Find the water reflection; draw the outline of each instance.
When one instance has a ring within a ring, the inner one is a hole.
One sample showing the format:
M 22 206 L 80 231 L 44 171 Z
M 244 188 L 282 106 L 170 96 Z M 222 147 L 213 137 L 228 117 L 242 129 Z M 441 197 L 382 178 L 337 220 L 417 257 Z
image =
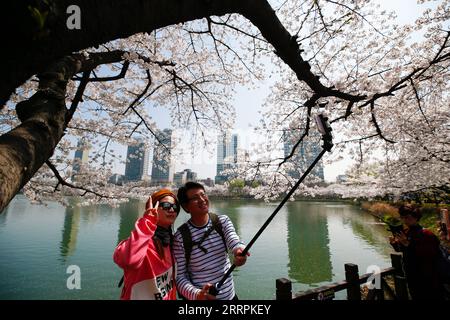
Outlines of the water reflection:
M 383 223 L 379 223 L 377 218 L 352 208 L 354 210 L 347 210 L 344 214 L 347 216 L 352 216 L 346 219 L 351 227 L 354 234 L 364 240 L 371 247 L 383 255 L 389 255 L 392 251 L 391 246 L 386 246 L 388 239 L 389 233 L 387 232 Z
M 233 223 L 237 234 L 241 237 L 241 233 L 239 217 L 241 213 L 242 205 L 242 201 L 238 202 L 234 200 L 220 201 L 216 201 L 212 200 L 210 203 L 211 211 L 219 215 L 224 215 L 228 216 Z
M 62 239 L 60 243 L 60 255 L 62 259 L 62 262 L 66 262 L 68 257 L 72 255 L 75 252 L 80 222 L 80 217 L 81 211 L 80 207 L 74 206 L 76 207 L 67 207 L 65 210 L 65 215 L 63 227 L 62 232 Z
M 330 255 L 328 230 L 326 213 L 323 206 L 299 202 L 287 204 L 287 221 L 288 235 L 287 239 L 289 259 L 288 266 L 288 273 L 290 278 L 302 283 L 309 284 L 313 284 L 332 280 L 332 265 Z
M 2 226 L 6 225 L 7 216 L 8 212 L 11 209 L 9 209 L 11 205 L 12 204 L 8 205 L 1 213 L 0 211 L 0 226 Z

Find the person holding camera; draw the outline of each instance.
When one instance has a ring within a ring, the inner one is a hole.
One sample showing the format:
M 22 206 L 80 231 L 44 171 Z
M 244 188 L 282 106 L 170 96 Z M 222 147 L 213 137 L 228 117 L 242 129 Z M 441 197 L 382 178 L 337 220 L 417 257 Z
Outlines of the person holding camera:
M 419 221 L 422 215 L 418 207 L 407 204 L 399 207 L 399 212 L 403 225 L 403 230 L 395 233 L 390 239 L 390 243 L 397 252 L 403 252 L 403 257 L 404 269 L 406 276 L 411 297 L 414 300 L 423 300 L 427 299 L 440 300 L 444 299 L 444 288 L 439 275 L 440 243 L 438 238 L 430 231 L 419 225 Z
M 245 265 L 248 254 L 242 255 L 244 246 L 236 232 L 232 222 L 227 215 L 216 215 L 209 211 L 210 202 L 203 185 L 190 181 L 178 190 L 177 196 L 182 207 L 191 217 L 186 223 L 179 227 L 174 236 L 174 252 L 178 270 L 177 275 L 177 287 L 182 298 L 188 300 L 237 300 L 232 276 L 228 277 L 217 296 L 210 294 L 209 289 L 222 278 L 231 265 L 228 254 L 229 250 L 234 256 L 233 262 L 237 266 Z

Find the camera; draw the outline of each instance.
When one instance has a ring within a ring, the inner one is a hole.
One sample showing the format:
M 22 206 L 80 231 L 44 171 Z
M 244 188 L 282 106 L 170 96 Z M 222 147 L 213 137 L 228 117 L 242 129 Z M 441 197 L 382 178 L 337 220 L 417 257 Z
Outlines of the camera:
M 395 234 L 399 234 L 403 232 L 403 225 L 401 224 L 397 225 L 393 225 L 389 224 L 388 226 L 388 230 L 392 232 L 395 236 Z

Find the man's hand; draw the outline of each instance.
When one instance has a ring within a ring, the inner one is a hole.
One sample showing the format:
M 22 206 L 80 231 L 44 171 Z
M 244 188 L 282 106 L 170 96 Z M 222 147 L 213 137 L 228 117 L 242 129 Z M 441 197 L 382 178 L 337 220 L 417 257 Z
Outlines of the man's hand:
M 197 295 L 196 300 L 216 300 L 216 297 L 208 293 L 209 289 L 209 288 L 213 287 L 213 285 L 209 283 L 205 285 L 204 285 L 200 292 Z
M 250 254 L 248 251 L 247 254 L 243 256 L 242 254 L 243 250 L 242 248 L 238 248 L 234 253 L 234 264 L 237 266 L 241 266 L 245 264 L 247 259 L 247 256 L 250 256 Z

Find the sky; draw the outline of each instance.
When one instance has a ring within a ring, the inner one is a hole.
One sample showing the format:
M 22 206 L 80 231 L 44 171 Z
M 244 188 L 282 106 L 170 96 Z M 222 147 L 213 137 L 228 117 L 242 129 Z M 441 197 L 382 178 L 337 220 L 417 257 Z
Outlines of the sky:
M 258 125 L 258 123 L 261 118 L 260 112 L 266 97 L 269 95 L 271 82 L 269 81 L 259 83 L 258 88 L 254 89 L 238 86 L 235 95 L 229 98 L 232 100 L 236 111 L 236 120 L 233 132 L 239 134 L 240 138 L 240 143 L 239 148 L 248 150 L 250 146 L 257 138 L 252 131 L 253 127 Z M 216 175 L 216 150 L 215 146 L 210 147 L 209 151 L 204 149 L 200 145 L 196 145 L 195 157 L 187 155 L 181 159 L 175 159 L 175 171 L 178 172 L 188 168 L 197 172 L 199 179 L 212 178 Z M 424 8 L 432 6 L 437 3 L 418 6 L 415 0 L 373 0 L 379 3 L 383 9 L 396 11 L 398 18 L 398 23 L 402 24 L 413 22 L 420 14 Z M 325 180 L 329 182 L 334 181 L 337 175 L 344 174 L 347 169 L 351 166 L 352 162 L 348 156 L 343 160 L 334 162 L 330 164 L 325 164 L 324 169 Z M 165 110 L 152 108 L 153 111 L 152 116 L 161 129 L 167 128 L 171 128 L 169 116 Z M 125 159 L 126 153 L 126 146 L 115 145 L 114 147 Z M 123 174 L 125 169 L 124 164 L 116 163 L 114 172 Z M 149 170 L 151 174 L 151 164 Z M 323 157 L 326 161 L 327 156 Z

